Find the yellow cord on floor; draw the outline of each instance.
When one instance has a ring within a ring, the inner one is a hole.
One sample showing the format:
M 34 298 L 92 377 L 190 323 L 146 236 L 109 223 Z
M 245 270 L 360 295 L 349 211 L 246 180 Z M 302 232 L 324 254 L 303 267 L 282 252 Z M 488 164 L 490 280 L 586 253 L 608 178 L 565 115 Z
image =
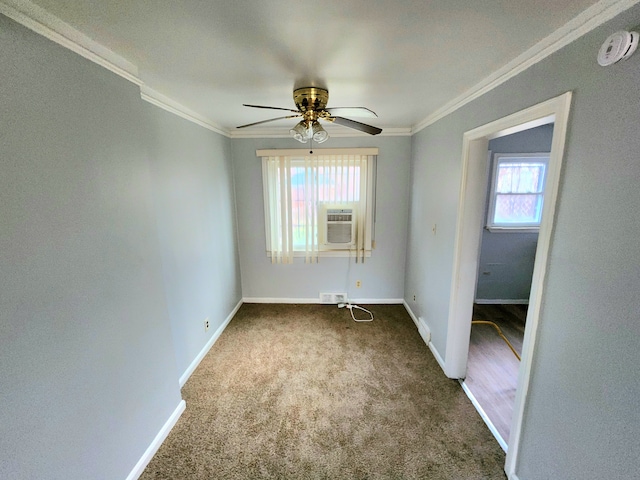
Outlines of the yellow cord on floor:
M 521 358 L 520 355 L 519 355 L 510 342 L 504 335 L 499 326 L 495 323 L 490 321 L 478 320 L 474 320 L 473 319 L 472 324 L 481 324 L 490 325 L 492 326 L 497 330 L 498 334 L 506 343 L 517 358 L 520 362 Z

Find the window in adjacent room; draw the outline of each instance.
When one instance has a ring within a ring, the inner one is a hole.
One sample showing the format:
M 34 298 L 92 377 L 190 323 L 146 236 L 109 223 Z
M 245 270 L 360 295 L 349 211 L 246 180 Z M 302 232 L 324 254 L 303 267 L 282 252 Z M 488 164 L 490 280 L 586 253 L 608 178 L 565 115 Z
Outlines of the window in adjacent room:
M 543 202 L 546 174 L 549 158 L 549 153 L 523 154 L 509 154 L 495 153 L 493 160 L 493 171 L 488 211 L 487 226 L 489 230 L 535 231 L 539 229 L 542 213 Z
M 266 250 L 273 263 L 292 263 L 295 256 L 304 256 L 307 262 L 315 262 L 320 256 L 352 256 L 361 261 L 371 254 L 373 227 L 375 173 L 377 149 L 317 149 L 312 155 L 303 150 L 260 150 L 256 153 L 262 157 L 266 236 Z

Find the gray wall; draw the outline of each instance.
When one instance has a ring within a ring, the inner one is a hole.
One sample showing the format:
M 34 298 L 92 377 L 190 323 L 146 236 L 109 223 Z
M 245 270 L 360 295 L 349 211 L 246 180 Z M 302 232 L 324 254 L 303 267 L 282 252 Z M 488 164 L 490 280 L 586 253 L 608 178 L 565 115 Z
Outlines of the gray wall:
M 181 401 L 178 379 L 241 298 L 233 190 L 230 140 L 169 114 L 142 101 L 138 87 L 0 15 L 0 309 L 0 477 L 16 479 L 123 479 L 128 475 Z M 211 329 L 204 333 L 203 319 L 210 317 Z
M 0 163 L 0 386 L 0 477 L 15 479 L 72 479 L 125 478 L 181 400 L 163 287 L 159 247 L 157 238 L 143 114 L 138 88 L 101 68 L 0 16 Z
M 410 148 L 411 142 L 410 137 L 359 137 L 355 138 L 331 138 L 322 146 L 327 148 L 344 147 L 379 147 L 377 178 L 376 248 L 364 264 L 357 264 L 346 258 L 321 258 L 319 264 L 304 264 L 304 258 L 296 258 L 293 265 L 273 265 L 265 252 L 265 227 L 261 161 L 256 155 L 256 150 L 266 148 L 301 148 L 301 144 L 292 139 L 233 139 L 234 174 L 237 202 L 243 297 L 248 298 L 318 299 L 320 292 L 347 292 L 351 299 L 402 299 L 404 290 L 404 268 L 407 225 Z M 355 288 L 356 280 L 362 280 L 361 288 Z
M 637 240 L 640 236 L 640 189 L 640 137 L 637 133 L 640 119 L 640 55 L 606 69 L 598 66 L 595 59 L 600 45 L 610 33 L 640 25 L 640 6 L 636 6 L 502 85 L 413 136 L 412 199 L 407 261 L 406 296 L 413 311 L 426 319 L 432 329 L 434 346 L 444 356 L 461 161 L 462 135 L 466 131 L 571 90 L 574 94 L 550 256 L 528 400 L 526 405 L 517 476 L 522 480 L 558 478 L 574 479 L 637 478 L 640 445 L 636 438 L 640 428 L 638 352 L 640 348 L 640 251 Z M 430 224 L 438 222 L 438 235 L 432 236 Z M 414 291 L 419 297 L 414 303 L 411 296 Z
M 237 244 L 230 139 L 205 129 L 147 103 L 144 108 L 148 118 L 152 137 L 150 152 L 157 220 L 164 274 L 164 282 L 178 371 L 181 376 L 242 298 Z M 210 329 L 205 333 L 204 320 L 209 317 Z
M 481 247 L 476 295 L 476 299 L 489 300 L 503 299 L 508 300 L 528 300 L 533 272 L 538 233 L 527 233 L 490 231 L 484 227 L 482 234 Z M 553 125 L 549 124 L 514 134 L 494 139 L 489 142 L 489 149 L 492 156 L 497 153 L 537 153 L 550 151 L 553 131 Z M 491 175 L 490 173 L 487 188 L 487 199 L 484 218 L 486 219 L 489 201 L 489 194 L 491 187 Z

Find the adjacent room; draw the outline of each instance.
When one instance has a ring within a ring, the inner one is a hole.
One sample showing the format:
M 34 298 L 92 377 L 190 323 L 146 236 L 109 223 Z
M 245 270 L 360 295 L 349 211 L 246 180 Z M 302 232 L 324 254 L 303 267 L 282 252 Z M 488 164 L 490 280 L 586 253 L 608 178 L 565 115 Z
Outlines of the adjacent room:
M 499 442 L 507 448 L 518 377 L 519 368 L 541 219 L 546 176 L 552 142 L 553 124 L 549 124 L 493 139 L 489 143 L 489 172 L 486 190 L 486 205 L 483 217 L 480 252 L 478 258 L 478 271 L 475 290 L 468 367 L 464 385 L 497 430 Z
M 301 1 L 198 2 L 0 0 L 0 441 L 0 479 L 293 478 L 507 478 L 511 480 L 636 478 L 638 472 L 640 311 L 640 189 L 640 56 L 637 52 L 640 6 L 637 0 L 517 0 L 509 2 Z

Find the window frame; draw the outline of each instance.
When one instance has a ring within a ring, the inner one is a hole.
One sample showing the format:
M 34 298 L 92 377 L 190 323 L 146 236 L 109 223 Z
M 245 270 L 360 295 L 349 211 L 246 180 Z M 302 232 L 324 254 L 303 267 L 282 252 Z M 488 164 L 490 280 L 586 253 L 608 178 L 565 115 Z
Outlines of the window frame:
M 485 228 L 492 232 L 534 233 L 539 231 L 542 218 L 542 214 L 546 185 L 548 168 L 549 164 L 550 152 L 538 152 L 534 153 L 494 153 L 492 159 L 489 194 Z M 540 219 L 537 223 L 525 222 L 517 224 L 512 223 L 510 224 L 495 222 L 496 199 L 498 195 L 496 191 L 497 183 L 498 168 L 501 163 L 505 163 L 508 161 L 517 161 L 521 163 L 545 163 L 545 169 L 542 181 L 542 187 L 540 192 L 536 193 L 527 193 L 527 195 L 539 195 L 542 203 L 540 207 Z
M 366 180 L 366 196 L 363 208 L 358 208 L 356 218 L 356 232 L 359 224 L 364 216 L 364 256 L 371 257 L 372 251 L 375 247 L 375 223 L 376 179 L 378 148 L 345 148 L 341 149 L 315 149 L 311 155 L 308 150 L 295 149 L 269 150 L 256 150 L 257 157 L 280 156 L 288 156 L 291 160 L 291 169 L 295 168 L 293 163 L 304 164 L 304 157 L 313 156 L 338 155 L 360 155 L 369 157 L 366 172 L 366 178 L 360 178 L 361 182 Z M 264 206 L 265 238 L 266 256 L 270 257 L 272 253 L 271 246 L 271 228 L 269 202 L 270 194 L 265 167 L 263 162 L 262 175 Z M 317 257 L 357 257 L 362 256 L 363 252 L 358 252 L 355 247 L 345 248 L 328 248 L 318 245 Z M 303 250 L 293 248 L 293 258 L 306 257 L 307 253 Z M 316 207 L 318 213 L 321 203 L 327 203 L 319 201 Z M 321 227 L 318 225 L 318 235 Z M 329 203 L 335 204 L 337 202 L 331 201 Z M 357 203 L 361 203 L 362 199 Z

